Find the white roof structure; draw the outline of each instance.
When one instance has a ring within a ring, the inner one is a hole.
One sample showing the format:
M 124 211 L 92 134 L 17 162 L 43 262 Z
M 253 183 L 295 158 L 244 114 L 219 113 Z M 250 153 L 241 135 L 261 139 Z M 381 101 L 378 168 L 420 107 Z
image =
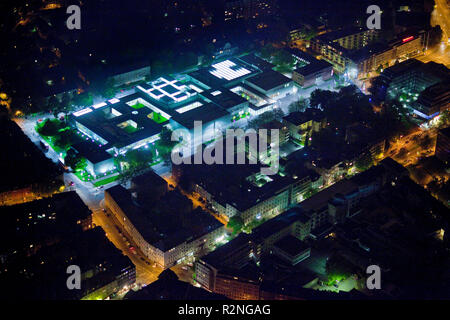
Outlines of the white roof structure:
M 215 69 L 208 72 L 210 72 L 210 73 L 218 78 L 227 80 L 228 81 L 241 77 L 250 73 L 251 73 L 251 71 L 247 69 L 242 67 L 238 67 L 235 63 L 229 60 L 225 60 L 225 61 L 215 64 L 211 66 Z
M 184 85 L 180 85 L 178 80 L 168 80 L 164 77 L 160 77 L 155 81 L 151 83 L 152 88 L 148 89 L 144 89 L 142 86 L 138 86 L 139 89 L 145 92 L 155 99 L 158 100 L 162 99 L 163 97 L 167 97 L 176 102 L 184 101 L 192 95 L 186 90 L 188 88 Z

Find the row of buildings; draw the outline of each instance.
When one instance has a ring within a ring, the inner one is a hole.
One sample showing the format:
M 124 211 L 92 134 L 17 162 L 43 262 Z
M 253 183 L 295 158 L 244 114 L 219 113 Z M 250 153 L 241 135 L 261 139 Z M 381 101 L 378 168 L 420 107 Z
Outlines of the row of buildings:
M 310 292 L 302 290 L 317 284 L 318 276 L 302 277 L 301 285 L 297 287 L 295 295 L 288 294 L 288 289 L 284 293 L 279 286 L 273 284 L 276 279 L 280 280 L 283 276 L 271 275 L 268 282 L 267 272 L 261 272 L 266 259 L 271 260 L 269 269 L 274 268 L 273 261 L 277 261 L 286 267 L 299 265 L 311 255 L 312 243 L 333 236 L 333 231 L 336 225 L 342 225 L 362 212 L 362 201 L 379 191 L 384 186 L 392 184 L 408 175 L 407 170 L 391 159 L 387 158 L 378 165 L 348 180 L 343 180 L 323 190 L 254 229 L 251 234 L 243 233 L 215 251 L 199 259 L 196 263 L 196 280 L 204 288 L 212 292 L 224 295 L 232 299 L 265 299 L 269 296 L 282 299 L 305 298 L 310 296 Z M 253 272 L 248 273 L 249 269 L 255 268 Z M 303 268 L 300 273 L 307 273 Z
M 422 54 L 426 46 L 428 32 L 424 31 L 401 34 L 396 38 L 387 42 L 382 39 L 379 31 L 375 29 L 357 28 L 356 27 L 324 33 L 314 38 L 309 41 L 309 48 L 323 59 L 331 63 L 336 71 L 343 74 L 346 73 L 354 79 L 369 78 L 371 72 L 380 71 L 395 64 L 396 62 L 409 59 Z
M 148 259 L 155 262 L 165 269 L 182 262 L 187 262 L 212 250 L 224 240 L 226 235 L 224 226 L 218 221 L 207 213 L 200 209 L 193 210 L 191 201 L 177 191 L 169 191 L 166 181 L 151 171 L 133 180 L 133 190 L 128 190 L 119 185 L 110 188 L 105 191 L 105 205 L 112 213 L 119 223 L 121 228 L 129 234 L 133 241 Z M 149 202 L 149 194 L 153 195 Z

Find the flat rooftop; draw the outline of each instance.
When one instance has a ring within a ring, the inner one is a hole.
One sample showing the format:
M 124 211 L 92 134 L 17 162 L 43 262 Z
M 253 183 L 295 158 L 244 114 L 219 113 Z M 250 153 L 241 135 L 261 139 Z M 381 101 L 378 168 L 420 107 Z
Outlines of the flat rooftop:
M 231 82 L 236 82 L 251 76 L 260 71 L 256 68 L 251 65 L 244 63 L 238 59 L 233 58 L 221 62 L 213 63 L 211 66 L 200 69 L 187 74 L 192 78 L 200 82 L 211 89 L 215 89 L 225 85 Z
M 84 141 L 76 144 L 71 147 L 74 149 L 92 163 L 94 164 L 110 159 L 112 156 L 97 144 L 92 142 L 90 140 L 88 141 Z
M 297 238 L 291 235 L 288 235 L 280 240 L 274 244 L 274 246 L 289 254 L 291 256 L 296 256 L 303 253 L 304 251 L 309 249 L 310 247 L 308 246 L 303 242 Z
M 119 147 L 123 147 L 160 133 L 162 128 L 162 124 L 152 120 L 149 116 L 153 114 L 153 110 L 143 105 L 136 106 L 137 102 L 134 107 L 127 104 L 143 97 L 141 93 L 137 93 L 120 99 L 112 99 L 71 114 L 69 119 L 79 123 L 108 142 L 108 147 L 114 146 Z
M 225 88 L 221 88 L 219 89 L 212 89 L 201 93 L 201 95 L 205 97 L 224 109 L 230 109 L 236 106 L 247 102 L 247 100 Z
M 158 187 L 163 186 L 167 187 L 167 182 L 162 177 L 157 174 L 152 170 L 150 170 L 145 173 L 132 178 L 132 183 L 137 185 L 138 186 L 143 186 L 150 185 L 153 187 Z
M 109 193 L 144 239 L 150 244 L 164 252 L 186 241 L 200 237 L 222 226 L 222 224 L 210 215 L 202 210 L 193 210 L 188 214 L 188 218 L 181 216 L 178 212 L 170 211 L 170 216 L 156 211 L 154 206 L 137 203 L 132 196 L 131 192 L 120 185 L 118 185 L 104 191 Z M 170 192 L 158 201 L 168 201 L 168 196 L 176 205 L 183 201 L 188 202 L 188 199 L 180 193 L 174 192 Z
M 188 129 L 194 129 L 194 121 L 202 121 L 203 125 L 229 115 L 229 112 L 219 107 L 213 103 L 207 103 L 183 113 L 178 113 L 174 112 L 172 119 L 180 124 L 184 127 Z
M 239 60 L 258 68 L 262 70 L 271 70 L 274 66 L 273 64 L 259 57 L 254 54 L 249 54 L 239 57 Z
M 319 60 L 315 59 L 315 60 L 308 64 L 302 67 L 295 69 L 295 73 L 296 72 L 304 76 L 308 76 L 327 69 L 331 69 L 332 65 L 329 63 L 323 60 Z
M 266 70 L 266 71 L 245 80 L 248 83 L 252 84 L 257 87 L 263 89 L 264 91 L 268 91 L 279 87 L 286 84 L 290 83 L 292 80 L 280 73 L 272 70 Z
M 252 234 L 252 238 L 258 240 L 262 240 L 266 239 L 272 235 L 291 225 L 296 221 L 306 221 L 307 218 L 303 212 L 299 207 L 294 207 L 265 222 L 259 226 L 253 229 Z
M 240 233 L 237 237 L 223 245 L 219 247 L 215 250 L 209 253 L 205 256 L 200 259 L 205 262 L 217 268 L 218 267 L 227 264 L 227 257 L 233 256 L 243 248 L 246 249 L 250 249 L 251 239 L 251 235 L 244 233 Z

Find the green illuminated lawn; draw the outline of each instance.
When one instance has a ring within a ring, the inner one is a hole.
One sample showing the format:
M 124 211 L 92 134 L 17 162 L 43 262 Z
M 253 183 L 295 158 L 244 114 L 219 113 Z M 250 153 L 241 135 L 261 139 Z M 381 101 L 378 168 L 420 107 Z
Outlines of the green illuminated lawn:
M 78 170 L 74 172 L 75 176 L 81 181 L 91 181 L 93 177 L 88 173 L 84 170 Z
M 130 134 L 135 132 L 139 130 L 133 126 L 129 125 L 128 125 L 124 127 L 123 130 L 128 133 Z
M 144 104 L 140 103 L 135 103 L 137 104 L 130 106 L 135 109 L 140 109 L 146 107 Z
M 120 175 L 114 175 L 116 176 L 109 177 L 105 179 L 95 182 L 94 185 L 96 187 L 102 186 L 115 181 L 119 179 L 120 177 Z
M 156 112 L 153 112 L 149 114 L 148 117 L 154 121 L 159 124 L 168 121 L 168 119 L 167 119 L 160 114 Z

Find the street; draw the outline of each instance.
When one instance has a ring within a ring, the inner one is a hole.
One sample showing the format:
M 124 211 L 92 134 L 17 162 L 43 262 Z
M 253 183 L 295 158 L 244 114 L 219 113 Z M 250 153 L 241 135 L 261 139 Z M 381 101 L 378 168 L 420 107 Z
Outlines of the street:
M 114 217 L 112 213 L 105 208 L 101 208 L 93 212 L 93 220 L 94 224 L 103 228 L 108 238 L 123 254 L 128 256 L 132 262 L 136 267 L 136 281 L 138 285 L 147 285 L 157 280 L 159 275 L 164 270 L 160 266 L 153 261 L 150 261 L 139 249 L 130 236 L 125 230 L 121 229 L 121 234 L 119 234 L 118 228 L 119 224 Z M 180 280 L 187 282 L 192 282 L 192 269 L 184 263 L 170 268 L 176 273 Z M 134 247 L 134 254 L 130 249 L 130 247 Z M 100 206 L 104 206 L 103 201 L 102 201 Z
M 450 34 L 450 11 L 447 5 L 446 0 L 435 0 L 435 7 L 431 15 L 430 24 L 433 26 L 439 25 L 442 30 L 442 39 L 440 44 L 435 48 L 426 52 L 424 56 L 418 57 L 417 59 L 423 62 L 433 61 L 437 63 L 443 63 L 446 67 L 450 67 L 450 50 L 448 41 Z
M 431 143 L 431 146 L 427 149 L 422 148 L 419 143 L 420 139 L 423 139 L 427 134 L 432 141 L 436 138 L 437 132 L 436 130 L 431 130 L 423 131 L 418 129 L 407 135 L 402 136 L 398 139 L 392 143 L 389 149 L 385 154 L 385 156 L 389 156 L 404 166 L 408 166 L 416 163 L 420 157 L 426 157 L 430 156 L 434 154 L 434 143 Z M 399 151 L 403 149 L 406 150 L 406 154 L 401 154 L 403 153 Z
M 434 48 L 426 51 L 424 55 L 423 55 L 416 57 L 416 59 L 425 63 L 432 61 L 443 64 L 447 67 L 450 67 L 450 48 L 448 44 L 442 42 Z

